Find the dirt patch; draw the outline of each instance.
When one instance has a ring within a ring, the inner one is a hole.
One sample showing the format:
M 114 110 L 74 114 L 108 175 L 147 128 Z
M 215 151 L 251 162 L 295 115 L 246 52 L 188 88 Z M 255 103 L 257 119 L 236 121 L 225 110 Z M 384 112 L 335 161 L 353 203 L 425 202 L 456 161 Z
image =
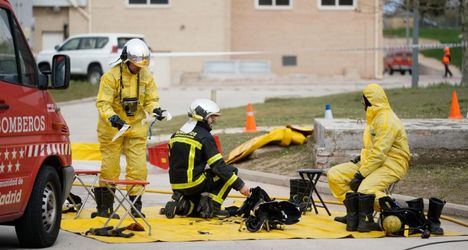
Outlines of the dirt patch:
M 413 150 L 413 156 L 407 176 L 397 184 L 394 193 L 424 198 L 437 197 L 453 203 L 468 205 L 468 168 L 468 150 L 463 150 L 453 151 L 441 149 L 439 150 Z M 308 143 L 307 145 L 292 146 L 287 148 L 283 148 L 276 146 L 270 146 L 263 150 L 257 152 L 244 161 L 234 164 L 236 167 L 286 176 L 293 177 L 297 176 L 296 170 L 302 168 L 308 168 L 313 166 L 312 157 L 311 153 L 313 145 Z
M 398 183 L 395 190 L 396 193 L 427 198 L 432 197 L 436 197 L 441 198 L 453 203 L 468 205 L 468 178 L 468 150 L 450 150 L 441 149 L 437 150 L 414 150 L 413 154 L 413 158 L 411 162 L 407 177 Z
M 400 194 L 426 198 L 435 197 L 440 198 L 452 203 L 468 205 L 468 193 L 465 191 L 468 190 L 468 163 L 464 162 L 460 162 L 460 164 L 439 164 L 417 165 L 413 166 L 409 169 L 407 177 L 398 183 L 394 192 Z

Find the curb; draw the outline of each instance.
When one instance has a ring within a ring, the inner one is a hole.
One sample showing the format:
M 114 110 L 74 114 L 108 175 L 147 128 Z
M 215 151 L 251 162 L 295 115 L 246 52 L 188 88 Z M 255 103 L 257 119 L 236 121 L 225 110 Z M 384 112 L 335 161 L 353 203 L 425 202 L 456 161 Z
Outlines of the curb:
M 239 169 L 239 176 L 244 179 L 247 180 L 280 186 L 289 187 L 289 180 L 294 178 L 298 178 L 300 177 L 289 177 L 275 174 L 256 171 L 244 169 Z M 443 214 L 451 216 L 459 216 L 463 217 L 468 218 L 468 206 L 464 205 L 457 204 L 451 203 L 447 203 L 444 207 Z M 316 186 L 317 190 L 322 194 L 328 195 L 332 195 L 327 184 L 319 180 Z M 397 194 L 392 194 L 392 197 L 400 204 L 406 204 L 405 200 L 406 201 L 417 198 L 415 197 Z M 428 199 L 424 199 L 425 209 L 426 211 L 428 207 Z

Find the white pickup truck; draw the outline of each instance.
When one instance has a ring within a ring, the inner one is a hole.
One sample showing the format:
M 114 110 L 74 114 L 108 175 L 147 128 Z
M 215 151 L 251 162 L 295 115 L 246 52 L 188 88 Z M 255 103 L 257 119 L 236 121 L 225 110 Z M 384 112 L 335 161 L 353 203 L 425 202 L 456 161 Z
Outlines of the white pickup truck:
M 105 72 L 111 67 L 110 63 L 117 60 L 125 43 L 130 39 L 137 38 L 144 40 L 144 36 L 137 34 L 109 33 L 90 33 L 70 37 L 61 44 L 55 46 L 55 50 L 42 51 L 38 54 L 37 59 L 38 66 L 41 72 L 50 71 L 52 58 L 56 54 L 58 53 L 70 56 L 71 66 L 71 75 L 85 75 L 90 83 L 94 84 L 98 84 L 101 76 Z

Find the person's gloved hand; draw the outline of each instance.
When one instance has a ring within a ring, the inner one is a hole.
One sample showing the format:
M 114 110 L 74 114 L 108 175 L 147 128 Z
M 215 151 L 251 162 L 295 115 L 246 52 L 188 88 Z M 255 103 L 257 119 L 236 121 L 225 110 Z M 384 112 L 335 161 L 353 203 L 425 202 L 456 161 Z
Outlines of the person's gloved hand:
M 360 163 L 361 157 L 359 154 L 358 156 L 357 156 L 353 159 L 351 161 L 352 163 L 357 164 L 359 161 Z
M 350 189 L 356 193 L 361 183 L 364 179 L 365 177 L 361 175 L 360 171 L 359 173 L 358 171 L 354 176 L 350 183 Z
M 112 126 L 113 127 L 114 127 L 120 130 L 125 124 L 125 120 L 124 122 L 118 115 L 114 115 L 112 116 L 108 119 Z
M 167 111 L 165 110 L 164 110 L 159 107 L 157 109 L 156 107 L 153 111 L 154 115 L 155 113 L 155 118 L 160 121 L 164 119 L 166 117 L 163 114 L 163 112 Z

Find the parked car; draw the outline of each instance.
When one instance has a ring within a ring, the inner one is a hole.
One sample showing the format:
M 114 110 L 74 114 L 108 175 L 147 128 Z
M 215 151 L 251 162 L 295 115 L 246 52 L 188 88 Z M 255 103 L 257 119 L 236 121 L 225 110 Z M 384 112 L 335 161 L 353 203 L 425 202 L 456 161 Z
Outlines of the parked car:
M 409 74 L 412 74 L 412 53 L 411 51 L 403 50 L 393 50 L 389 52 L 388 52 L 384 58 L 384 72 L 388 72 L 391 75 L 396 71 L 400 72 L 401 75 L 403 75 L 407 72 L 409 72 Z
M 53 56 L 58 53 L 68 55 L 71 61 L 71 74 L 76 75 L 87 76 L 88 81 L 93 84 L 98 84 L 103 73 L 107 71 L 111 67 L 110 63 L 117 60 L 125 43 L 130 39 L 137 38 L 144 40 L 144 36 L 136 34 L 106 33 L 90 33 L 70 37 L 61 44 L 56 46 L 55 45 L 55 50 L 43 51 L 40 52 L 37 57 L 38 66 L 42 73 L 50 70 L 51 61 Z
M 0 0 L 0 155 L 0 225 L 14 225 L 19 242 L 22 247 L 46 247 L 52 245 L 56 240 L 60 231 L 62 205 L 69 193 L 74 179 L 74 171 L 71 165 L 71 158 L 69 132 L 67 125 L 52 97 L 46 89 L 64 89 L 68 87 L 70 76 L 70 58 L 66 55 L 57 54 L 51 57 L 51 80 L 49 84 L 49 76 L 39 72 L 35 60 L 21 29 L 20 25 L 14 14 L 11 4 L 6 0 Z

